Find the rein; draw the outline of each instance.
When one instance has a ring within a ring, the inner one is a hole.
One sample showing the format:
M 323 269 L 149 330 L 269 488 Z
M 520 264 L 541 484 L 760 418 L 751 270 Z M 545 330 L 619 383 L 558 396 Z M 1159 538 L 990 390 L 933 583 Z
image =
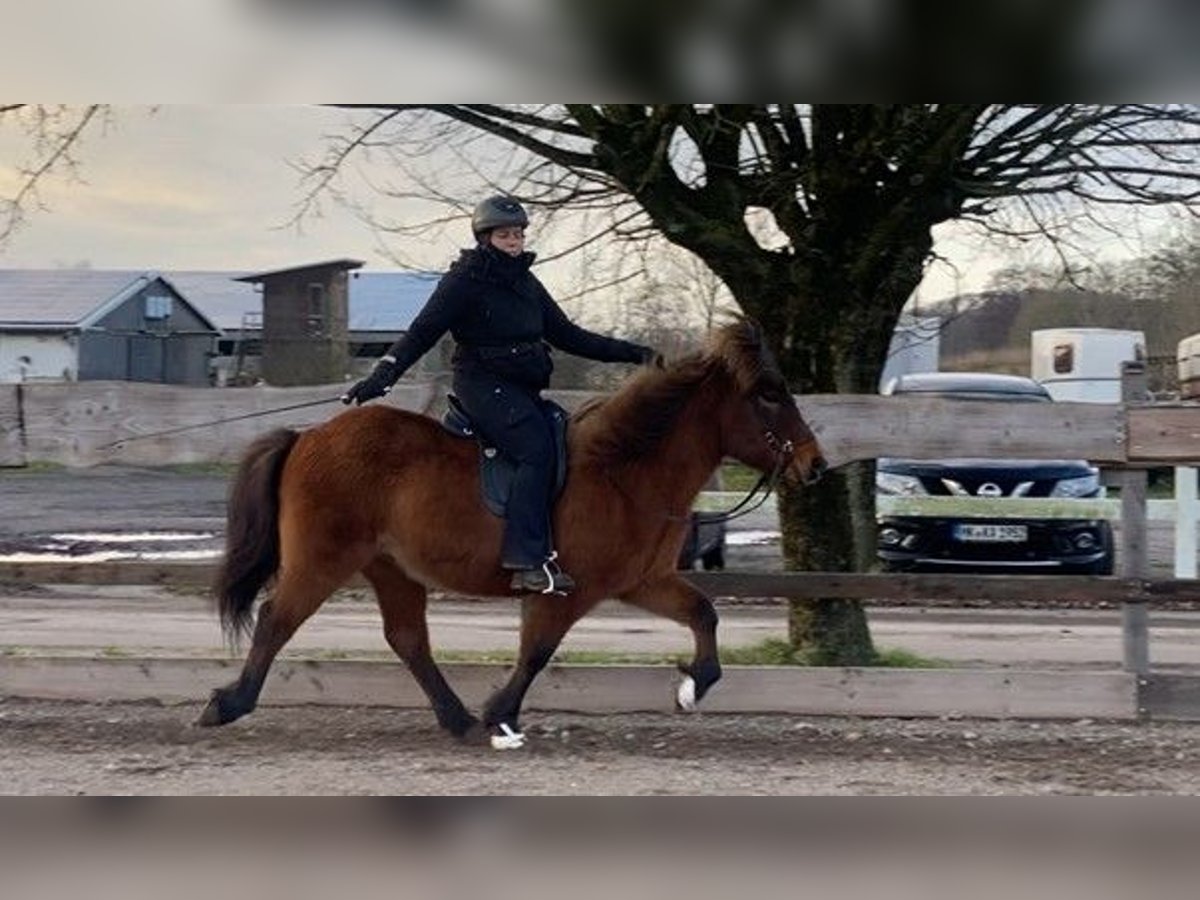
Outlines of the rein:
M 776 454 L 775 464 L 771 471 L 763 473 L 745 496 L 729 509 L 714 513 L 704 513 L 704 524 L 722 524 L 745 516 L 761 507 L 774 492 L 794 446 L 791 441 L 780 441 L 772 431 L 766 431 L 766 439 Z M 668 521 L 677 522 L 689 522 L 692 514 L 678 515 L 664 511 L 661 516 Z M 614 485 L 623 493 L 627 492 L 613 481 Z M 760 490 L 764 492 L 755 499 Z
M 101 450 L 117 447 L 133 441 L 162 437 L 200 428 L 205 428 L 248 419 L 272 415 L 341 401 L 340 397 L 322 399 L 298 403 L 282 407 L 233 416 L 206 422 L 191 424 L 155 432 L 141 434 L 99 445 L 96 449 Z
M 771 472 L 761 474 L 758 480 L 746 495 L 733 508 L 714 514 L 704 516 L 704 524 L 722 524 L 742 517 L 756 510 L 763 505 L 775 490 L 793 448 L 792 441 L 780 442 L 773 432 L 768 431 L 766 434 L 768 442 L 776 451 L 776 462 Z M 765 490 L 753 505 L 746 506 L 765 485 Z

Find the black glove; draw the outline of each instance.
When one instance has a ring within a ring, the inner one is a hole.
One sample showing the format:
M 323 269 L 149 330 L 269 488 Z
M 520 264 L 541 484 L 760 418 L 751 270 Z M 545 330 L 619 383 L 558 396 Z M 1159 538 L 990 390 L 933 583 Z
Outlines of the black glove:
M 663 354 L 649 347 L 640 347 L 641 357 L 639 362 L 644 365 L 651 365 L 657 368 L 661 369 L 665 367 L 665 359 Z
M 388 357 L 384 357 L 376 365 L 373 371 L 365 378 L 354 384 L 341 398 L 342 402 L 346 404 L 355 403 L 359 405 L 387 394 L 398 378 L 400 373 L 397 364 Z

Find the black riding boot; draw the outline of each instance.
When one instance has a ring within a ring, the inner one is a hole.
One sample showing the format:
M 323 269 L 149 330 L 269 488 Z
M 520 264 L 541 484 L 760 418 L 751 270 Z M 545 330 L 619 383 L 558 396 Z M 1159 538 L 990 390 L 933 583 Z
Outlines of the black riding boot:
M 574 579 L 560 568 L 556 561 L 557 553 L 552 552 L 539 568 L 522 569 L 514 572 L 510 584 L 512 590 L 522 593 L 567 594 L 576 589 Z

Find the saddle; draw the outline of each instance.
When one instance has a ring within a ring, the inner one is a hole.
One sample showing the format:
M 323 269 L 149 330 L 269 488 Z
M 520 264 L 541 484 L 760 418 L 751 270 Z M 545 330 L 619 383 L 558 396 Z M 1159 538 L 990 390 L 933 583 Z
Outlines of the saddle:
M 516 467 L 512 460 L 486 441 L 475 429 L 470 417 L 454 394 L 447 394 L 448 407 L 441 421 L 443 428 L 457 437 L 476 440 L 480 448 L 479 461 L 482 499 L 487 509 L 496 516 L 504 518 Z M 566 433 L 569 416 L 566 410 L 551 400 L 539 398 L 543 414 L 550 423 L 555 446 L 552 500 L 561 494 L 566 479 Z

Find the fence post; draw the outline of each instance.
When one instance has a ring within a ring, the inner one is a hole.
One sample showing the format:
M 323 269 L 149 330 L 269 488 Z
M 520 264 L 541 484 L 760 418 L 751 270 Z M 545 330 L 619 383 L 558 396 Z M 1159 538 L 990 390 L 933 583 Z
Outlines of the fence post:
M 1174 490 L 1176 507 L 1174 540 L 1175 548 L 1174 577 L 1181 579 L 1195 579 L 1197 575 L 1197 517 L 1200 512 L 1200 503 L 1197 492 L 1197 468 L 1189 466 L 1181 466 L 1174 469 Z
M 1145 469 L 1124 469 L 1119 474 L 1121 497 L 1121 547 L 1119 573 L 1122 578 L 1145 580 L 1149 573 L 1147 534 L 1147 489 L 1148 477 Z M 1149 632 L 1148 609 L 1144 603 L 1124 603 L 1122 607 L 1122 623 L 1124 668 L 1141 677 L 1149 673 Z M 1121 400 L 1127 406 L 1145 403 L 1147 395 L 1147 379 L 1144 362 L 1127 361 L 1121 364 Z
M 20 382 L 0 385 L 0 467 L 21 467 L 27 465 L 27 440 L 24 411 L 24 387 Z

